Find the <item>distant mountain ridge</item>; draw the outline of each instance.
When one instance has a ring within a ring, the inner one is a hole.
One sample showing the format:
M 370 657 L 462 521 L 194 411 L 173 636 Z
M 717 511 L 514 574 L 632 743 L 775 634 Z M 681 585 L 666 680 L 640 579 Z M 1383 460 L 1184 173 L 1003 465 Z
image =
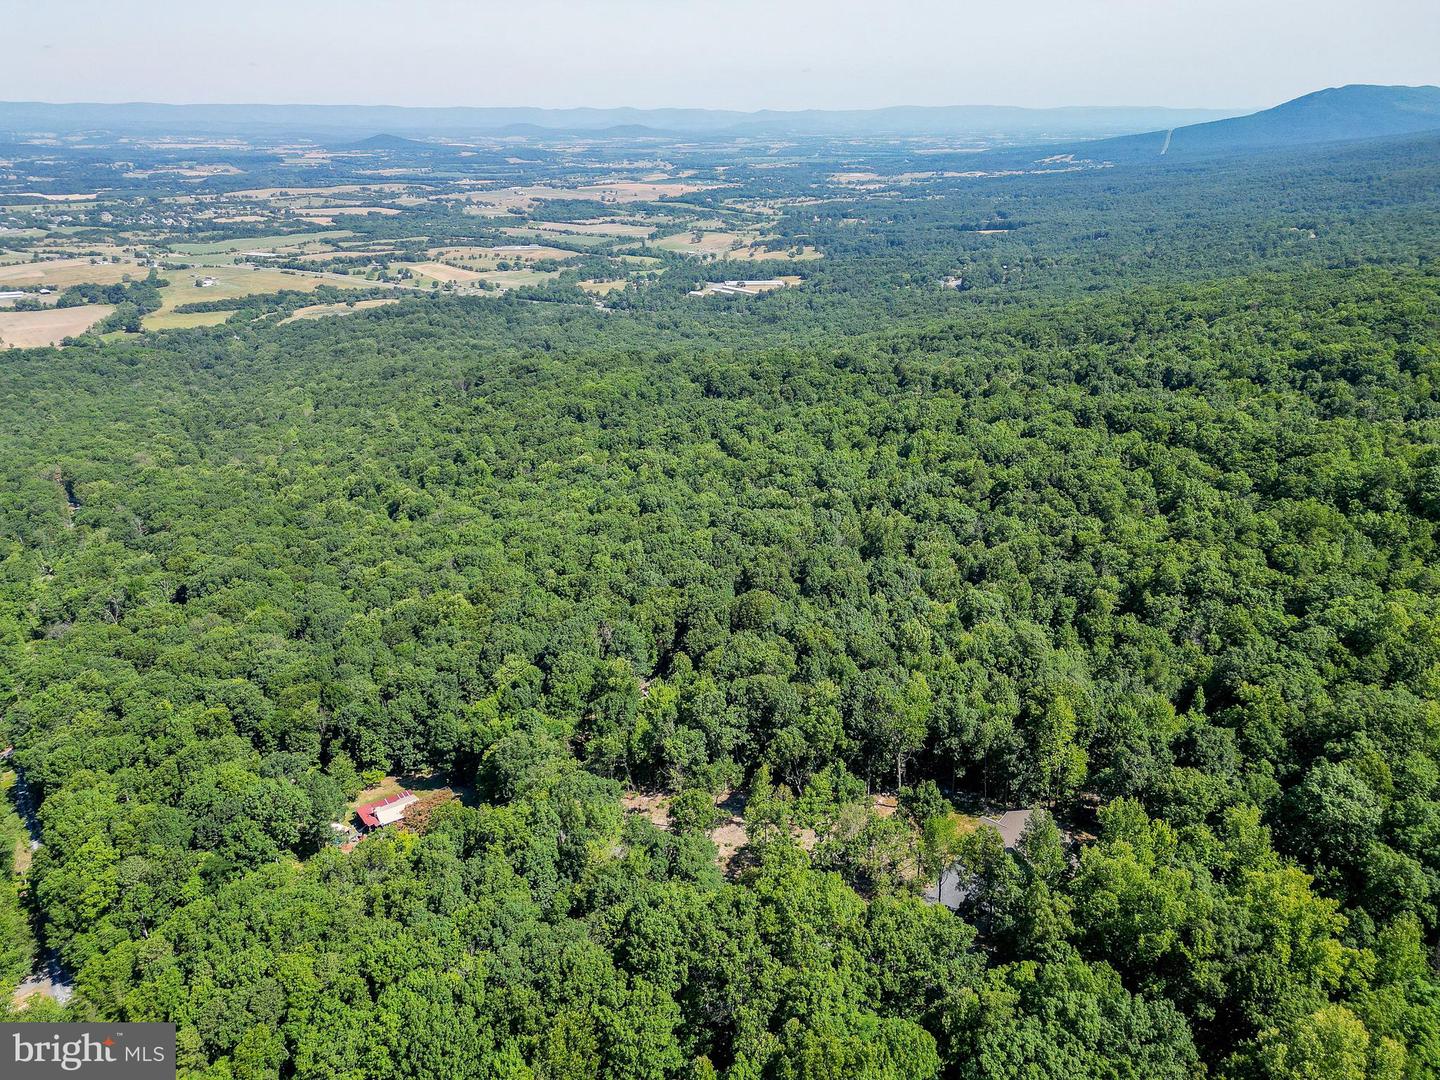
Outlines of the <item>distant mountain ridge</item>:
M 1087 153 L 1123 157 L 1163 155 L 1178 158 L 1220 153 L 1256 151 L 1323 143 L 1440 131 L 1440 86 L 1390 86 L 1354 84 L 1317 91 L 1253 114 L 1107 140 L 1087 146 Z
M 1027 138 L 1092 138 L 1191 124 L 1234 115 L 1237 110 L 1083 106 L 1047 109 L 1000 106 L 905 106 L 858 110 L 763 110 L 752 112 L 698 109 L 579 108 L 575 109 L 310 105 L 203 105 L 0 102 L 0 131 L 73 133 L 91 130 L 119 130 L 169 133 L 278 135 L 290 133 L 354 141 L 377 135 L 409 137 L 525 132 L 576 134 L 607 132 L 741 136 L 968 135 L 1002 134 Z

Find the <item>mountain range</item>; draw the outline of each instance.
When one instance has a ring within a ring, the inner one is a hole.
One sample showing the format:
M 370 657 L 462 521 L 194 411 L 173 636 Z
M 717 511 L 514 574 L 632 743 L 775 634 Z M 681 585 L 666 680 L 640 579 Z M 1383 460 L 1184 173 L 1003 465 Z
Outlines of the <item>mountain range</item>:
M 1359 139 L 1409 135 L 1440 130 L 1440 86 L 1388 86 L 1355 84 L 1321 90 L 1252 114 L 1111 139 L 1086 145 L 1086 155 L 1122 158 L 1163 156 L 1178 159 L 1217 154 L 1248 152 Z
M 1120 160 L 1164 157 L 1175 159 L 1440 130 L 1440 86 L 1349 85 L 1316 91 L 1266 110 L 1240 115 L 1222 110 L 1106 107 L 1035 109 L 1001 106 L 897 107 L 863 110 L 736 111 L 693 109 L 410 108 L 393 106 L 283 105 L 54 104 L 0 101 L 0 133 L 108 131 L 316 138 L 342 148 L 440 151 L 439 145 L 422 141 L 439 135 L 643 137 L 658 136 L 706 138 L 935 136 L 1017 144 L 1083 145 L 1085 156 Z
M 198 134 L 305 135 L 328 141 L 354 141 L 379 134 L 416 138 L 430 136 L 565 134 L 687 135 L 739 137 L 924 135 L 986 137 L 1034 140 L 1101 137 L 1186 125 L 1234 115 L 1240 110 L 1178 109 L 1151 107 L 1076 107 L 1037 109 L 1003 106 L 896 107 L 861 110 L 766 110 L 751 112 L 699 109 L 577 108 L 573 109 L 303 105 L 203 105 L 4 102 L 0 104 L 0 132 L 55 132 L 113 131 Z

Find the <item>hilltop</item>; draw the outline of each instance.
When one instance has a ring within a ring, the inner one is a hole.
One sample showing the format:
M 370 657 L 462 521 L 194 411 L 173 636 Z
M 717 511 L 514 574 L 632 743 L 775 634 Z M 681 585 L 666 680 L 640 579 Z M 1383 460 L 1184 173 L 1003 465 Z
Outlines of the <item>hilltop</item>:
M 1253 114 L 1108 140 L 1088 147 L 1091 156 L 1099 149 L 1107 156 L 1125 157 L 1158 154 L 1180 156 L 1253 151 L 1368 138 L 1409 135 L 1440 129 L 1440 86 L 1387 86 L 1356 84 L 1317 91 Z

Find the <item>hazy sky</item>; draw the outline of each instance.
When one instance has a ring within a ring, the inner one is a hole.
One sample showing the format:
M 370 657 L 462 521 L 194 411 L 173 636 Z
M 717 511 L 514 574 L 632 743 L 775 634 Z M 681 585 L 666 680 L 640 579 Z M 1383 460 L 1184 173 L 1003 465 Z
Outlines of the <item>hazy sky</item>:
M 61 101 L 286 102 L 425 105 L 694 106 L 739 108 L 864 107 L 897 104 L 1116 104 L 1229 107 L 1269 105 L 1320 87 L 1351 82 L 1440 83 L 1440 0 L 636 0 L 24 0 L 0 0 L 0 99 Z

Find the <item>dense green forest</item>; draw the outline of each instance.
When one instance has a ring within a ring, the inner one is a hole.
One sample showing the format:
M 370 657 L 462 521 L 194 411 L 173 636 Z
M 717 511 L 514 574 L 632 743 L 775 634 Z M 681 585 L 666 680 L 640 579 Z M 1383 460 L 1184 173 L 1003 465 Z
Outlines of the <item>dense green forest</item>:
M 76 999 L 29 1015 L 175 1021 L 183 1075 L 210 1078 L 959 1078 L 977 1080 L 1417 1080 L 1440 1075 L 1440 275 L 1432 262 L 1437 192 L 1432 142 L 1389 149 L 1354 175 L 1325 174 L 1310 157 L 1306 185 L 1277 197 L 1263 170 L 1238 181 L 1193 166 L 1136 207 L 1126 179 L 1077 174 L 1049 206 L 1028 177 L 1010 188 L 1017 235 L 971 291 L 934 286 L 971 241 L 948 240 L 953 222 L 989 223 L 945 198 L 808 215 L 828 258 L 801 290 L 683 311 L 669 278 L 609 311 L 524 298 L 418 298 L 317 323 L 259 320 L 4 355 L 0 378 L 0 729 L 38 802 L 44 842 L 29 873 L 36 933 L 76 975 Z M 389 830 L 341 852 L 329 829 L 374 776 L 435 773 L 464 790 L 421 830 Z M 991 831 L 957 829 L 952 807 L 1039 807 L 1013 852 Z M 0 893 L 1 971 L 14 983 L 34 947 L 17 906 Z M 748 849 L 723 871 L 712 838 L 717 798 L 741 801 Z M 919 890 L 954 863 L 966 888 L 958 911 L 923 901 Z M 1318 242 L 1293 252 L 1287 224 L 1253 244 L 1243 220 L 1257 205 Z M 667 828 L 621 808 L 626 791 L 672 794 Z M 897 795 L 893 817 L 875 812 L 873 793 Z

